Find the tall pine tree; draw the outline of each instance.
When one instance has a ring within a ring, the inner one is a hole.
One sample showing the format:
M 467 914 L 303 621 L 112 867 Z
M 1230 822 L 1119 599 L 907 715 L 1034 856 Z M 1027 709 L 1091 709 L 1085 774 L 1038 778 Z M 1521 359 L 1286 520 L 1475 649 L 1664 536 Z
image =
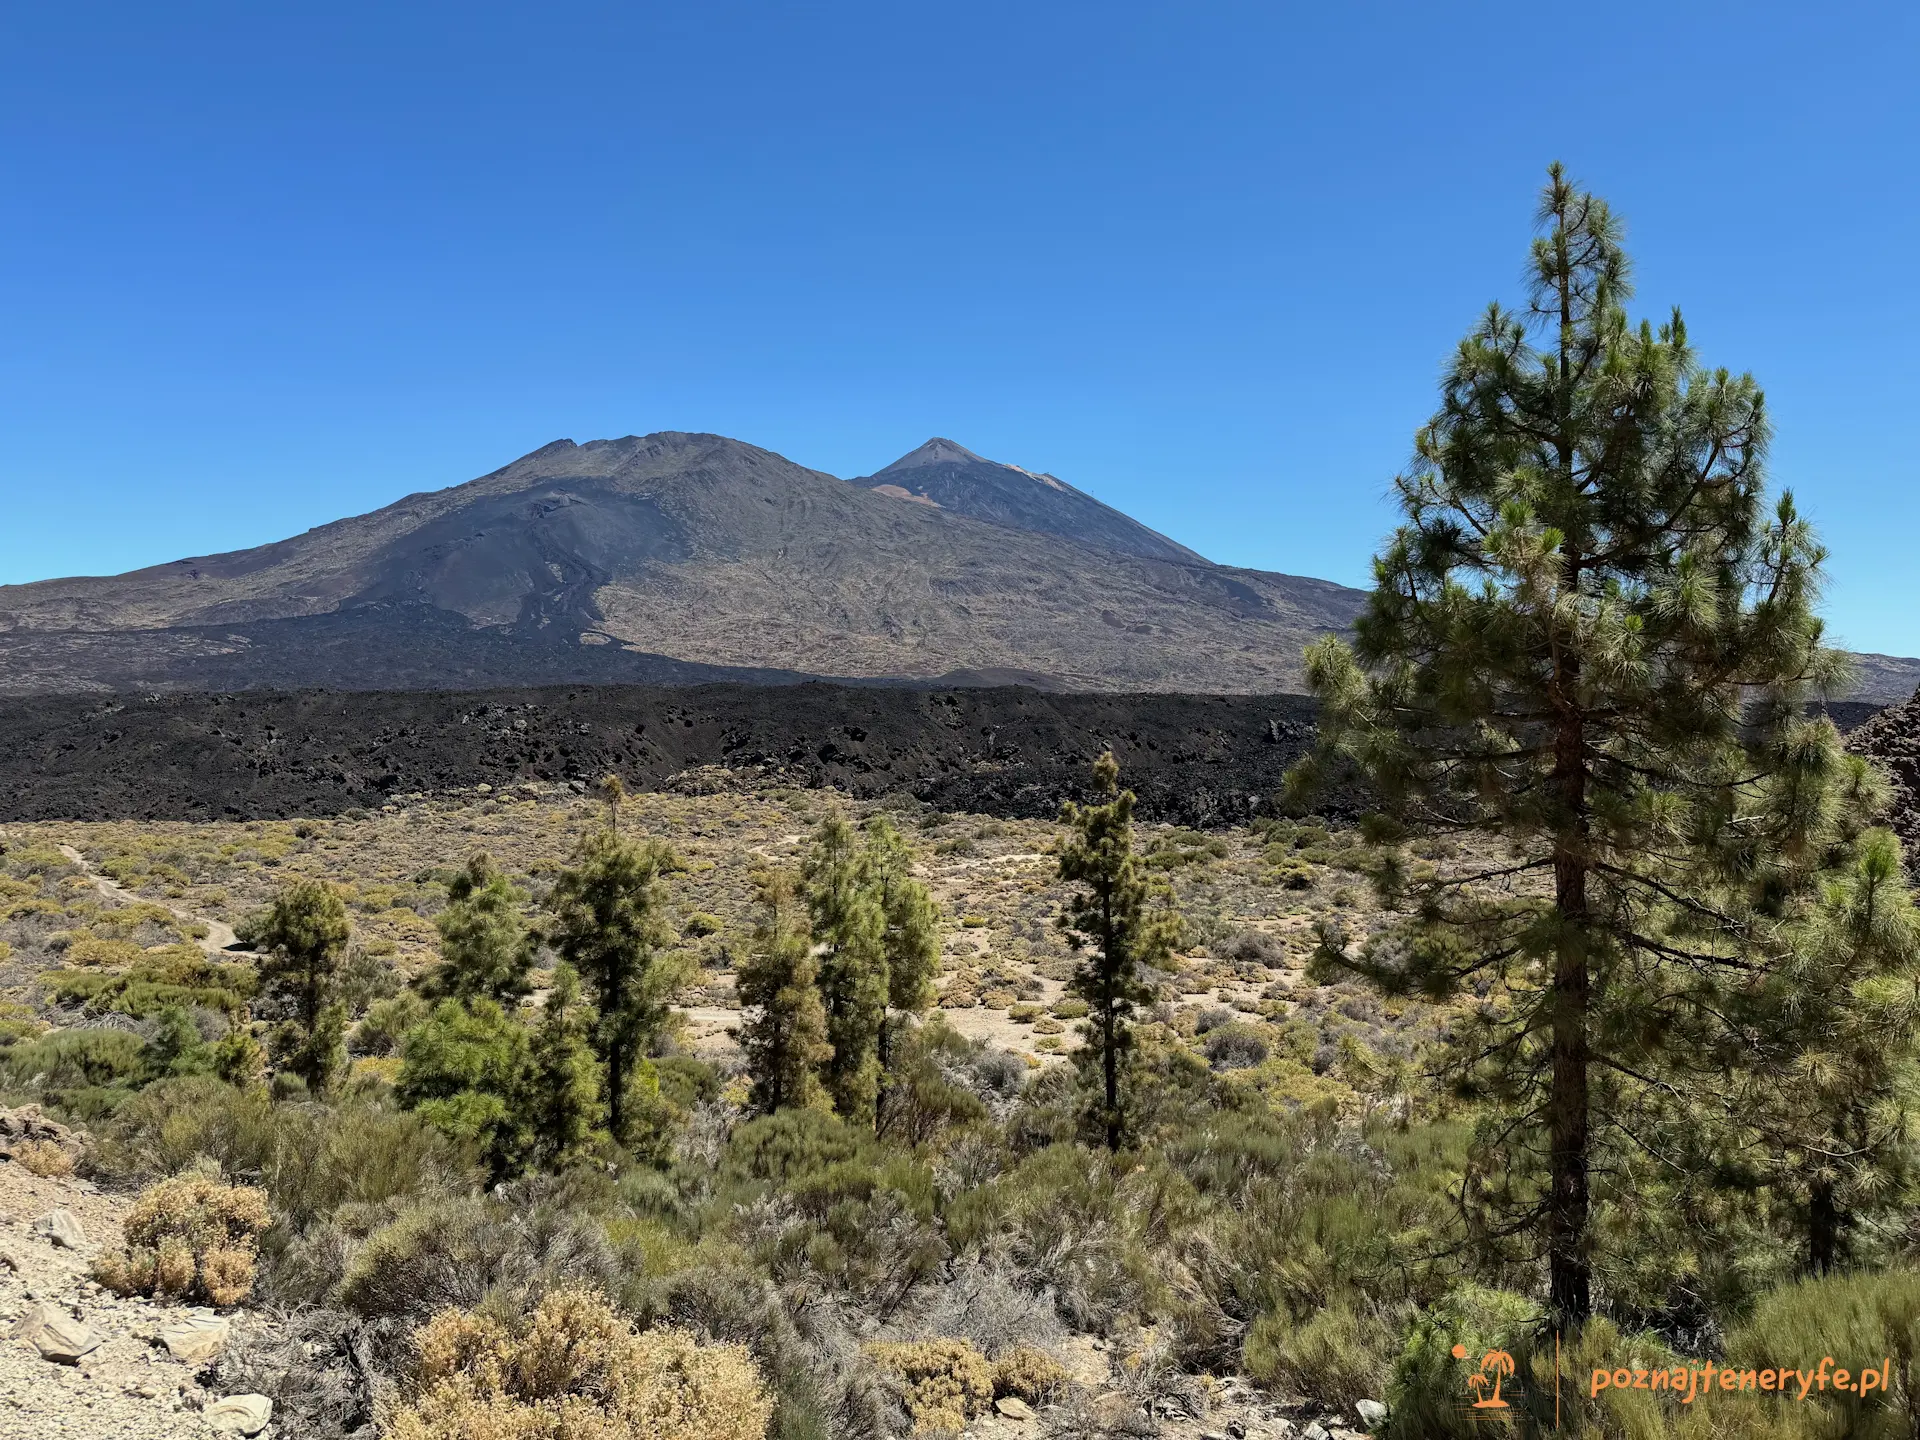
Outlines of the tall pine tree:
M 582 997 L 579 976 L 571 965 L 556 965 L 538 1025 L 533 1030 L 528 1078 L 523 1102 L 534 1155 L 541 1167 L 557 1171 L 586 1158 L 603 1134 L 599 1129 L 602 1100 L 601 1069 L 591 1049 L 596 1017 Z
M 1165 881 L 1145 870 L 1134 853 L 1132 823 L 1135 794 L 1118 788 L 1118 765 L 1110 751 L 1098 758 L 1093 767 L 1094 789 L 1105 803 L 1064 805 L 1062 819 L 1070 829 L 1058 859 L 1058 878 L 1076 887 L 1058 921 L 1081 956 L 1068 988 L 1087 1003 L 1086 1042 L 1075 1054 L 1076 1064 L 1095 1075 L 1100 1089 L 1096 1120 L 1109 1151 L 1118 1151 L 1126 1134 L 1126 1110 L 1122 1084 L 1132 1043 L 1130 1022 L 1138 1007 L 1151 996 L 1150 971 L 1167 968 L 1183 928 Z
M 449 884 L 449 905 L 435 920 L 440 939 L 441 962 L 424 977 L 420 988 L 428 997 L 467 1000 L 487 997 L 509 1007 L 530 992 L 529 976 L 537 946 L 522 909 L 522 899 L 488 853 L 478 851 Z
M 331 884 L 308 878 L 283 887 L 266 909 L 245 920 L 237 931 L 241 940 L 264 955 L 258 966 L 265 990 L 291 1004 L 294 1015 L 269 1036 L 272 1051 L 285 1070 L 300 1077 L 315 1095 L 325 1090 L 346 1065 L 344 1042 L 346 1009 L 336 998 L 339 976 L 352 933 L 344 901 Z
M 940 925 L 938 909 L 927 886 L 912 875 L 912 851 L 885 816 L 873 816 L 863 827 L 866 839 L 865 864 L 869 884 L 875 888 L 883 920 L 883 946 L 887 977 L 887 1008 L 879 1038 L 878 1057 L 883 1087 L 891 1065 L 889 1049 L 894 1014 L 903 1017 L 922 1014 L 932 1005 L 940 962 Z
M 824 1066 L 824 1081 L 840 1115 L 850 1123 L 870 1127 L 875 1123 L 880 1071 L 878 1048 L 888 1000 L 884 914 L 855 831 L 842 816 L 832 815 L 818 826 L 803 872 L 814 940 L 819 949 L 817 980 L 826 1014 L 827 1040 L 833 1049 Z
M 1383 804 L 1369 834 L 1388 845 L 1407 831 L 1486 835 L 1485 862 L 1407 873 L 1390 850 L 1380 872 L 1386 894 L 1406 903 L 1410 923 L 1357 953 L 1330 936 L 1324 962 L 1363 971 L 1393 990 L 1445 995 L 1476 977 L 1507 977 L 1504 1005 L 1482 1006 L 1463 1035 L 1463 1081 L 1494 1106 L 1480 1149 L 1480 1192 L 1500 1202 L 1489 1233 L 1534 1234 L 1548 1264 L 1551 1308 L 1561 1323 L 1578 1323 L 1592 1308 L 1592 1167 L 1598 1147 L 1630 1143 L 1619 1122 L 1702 1014 L 1699 997 L 1764 963 L 1742 953 L 1755 896 L 1805 889 L 1828 859 L 1837 738 L 1826 721 L 1804 719 L 1804 702 L 1839 673 L 1812 610 L 1823 553 L 1787 496 L 1766 512 L 1762 465 L 1769 433 L 1761 391 L 1750 377 L 1701 367 L 1677 312 L 1659 328 L 1627 322 L 1628 266 L 1614 216 L 1555 167 L 1543 193 L 1524 312 L 1492 307 L 1451 360 L 1438 413 L 1417 435 L 1413 467 L 1394 483 L 1405 522 L 1375 563 L 1375 586 L 1351 648 L 1329 639 L 1308 652 L 1309 682 L 1322 703 L 1322 746 L 1294 778 L 1307 791 L 1338 761 L 1355 763 Z
M 796 897 L 792 876 L 777 871 L 757 878 L 763 917 L 755 931 L 749 953 L 740 961 L 737 972 L 738 999 L 749 1014 L 738 1033 L 752 1080 L 752 1103 L 761 1113 L 816 1104 L 823 1094 L 817 1073 L 831 1057 L 825 1011 L 816 985 L 817 973 L 806 916 Z
M 574 967 L 591 993 L 597 1015 L 593 1044 L 605 1067 L 609 1129 L 621 1144 L 630 1144 L 628 1088 L 638 1074 L 648 1046 L 665 1021 L 674 993 L 692 977 L 688 957 L 668 950 L 675 936 L 669 921 L 666 876 L 680 867 L 673 850 L 660 841 L 629 841 L 604 828 L 581 839 L 570 866 L 560 873 L 548 902 L 555 915 L 553 943 L 562 958 Z

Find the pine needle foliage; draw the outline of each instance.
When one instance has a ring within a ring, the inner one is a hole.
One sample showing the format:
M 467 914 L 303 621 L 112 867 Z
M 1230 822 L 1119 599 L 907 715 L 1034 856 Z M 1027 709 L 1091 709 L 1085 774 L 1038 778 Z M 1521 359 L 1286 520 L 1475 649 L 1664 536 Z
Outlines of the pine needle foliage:
M 604 1137 L 599 1125 L 603 1102 L 601 1069 L 591 1046 L 597 1016 L 582 997 L 579 975 L 569 963 L 557 965 L 531 1043 L 531 1062 L 525 1105 L 534 1158 L 543 1169 L 558 1171 L 587 1158 Z
M 424 979 L 420 988 L 430 998 L 475 999 L 485 997 L 510 1005 L 530 992 L 529 974 L 538 945 L 522 911 L 522 899 L 488 853 L 476 853 L 449 885 L 449 905 L 435 920 L 440 939 L 442 961 Z
M 1661 1091 L 1656 1072 L 1684 1052 L 1715 1055 L 1713 1000 L 1764 975 L 1766 959 L 1748 952 L 1754 916 L 1806 892 L 1859 819 L 1846 811 L 1837 734 L 1804 706 L 1841 674 L 1813 611 L 1824 553 L 1788 494 L 1766 509 L 1763 463 L 1770 433 L 1762 392 L 1751 377 L 1702 367 L 1678 311 L 1659 327 L 1628 322 L 1629 266 L 1616 217 L 1554 166 L 1542 196 L 1524 309 L 1490 308 L 1447 367 L 1439 412 L 1417 434 L 1412 467 L 1394 482 L 1404 522 L 1374 564 L 1374 588 L 1351 649 L 1331 638 L 1308 651 L 1308 680 L 1322 704 L 1322 743 L 1291 780 L 1302 797 L 1339 765 L 1356 765 L 1382 803 L 1367 832 L 1379 846 L 1382 894 L 1404 907 L 1409 923 L 1363 948 L 1329 932 L 1321 963 L 1369 975 L 1390 991 L 1446 996 L 1468 982 L 1506 983 L 1459 1034 L 1457 1079 L 1465 1093 L 1492 1102 L 1466 1196 L 1492 1239 L 1524 1241 L 1547 1260 L 1552 1311 L 1566 1325 L 1593 1308 L 1593 1175 L 1599 1150 L 1626 1145 L 1636 1100 Z M 1394 844 L 1410 831 L 1490 836 L 1494 859 L 1409 875 Z
M 609 1130 L 622 1145 L 631 1142 L 627 1090 L 650 1043 L 664 1025 L 674 993 L 690 979 L 691 966 L 686 956 L 669 951 L 675 933 L 669 922 L 666 877 L 681 868 L 674 851 L 661 841 L 630 841 L 605 828 L 586 835 L 577 846 L 571 865 L 560 873 L 548 901 L 554 915 L 553 945 L 563 959 L 574 967 L 592 997 L 597 1015 L 593 1045 L 604 1066 Z
M 736 982 L 740 1005 L 751 1013 L 739 1033 L 752 1083 L 752 1105 L 767 1115 L 786 1107 L 809 1107 L 825 1100 L 817 1073 L 831 1057 L 825 1010 L 816 984 L 817 972 L 806 914 L 797 896 L 793 876 L 772 871 L 756 878 L 763 915 L 755 930 L 750 951 L 738 964 Z
M 1100 1089 L 1097 1122 L 1109 1151 L 1119 1150 L 1127 1131 L 1122 1080 L 1132 1042 L 1130 1023 L 1139 1006 L 1151 998 L 1150 972 L 1168 968 L 1183 927 L 1165 879 L 1144 868 L 1134 850 L 1132 816 L 1136 796 L 1118 788 L 1118 763 L 1109 751 L 1093 764 L 1093 788 L 1105 801 L 1084 806 L 1068 801 L 1061 814 L 1069 832 L 1059 852 L 1058 878 L 1075 887 L 1058 921 L 1080 958 L 1068 989 L 1087 1003 L 1086 1042 L 1074 1056 L 1083 1073 L 1097 1074 Z
M 902 1018 L 923 1014 L 935 1001 L 935 982 L 941 963 L 939 910 L 927 886 L 912 875 L 912 850 L 885 816 L 873 816 L 863 827 L 866 843 L 864 860 L 869 884 L 876 888 L 883 921 L 883 947 L 887 978 L 887 1009 Z M 880 1031 L 878 1055 L 883 1083 L 892 1065 L 889 1049 L 894 1020 L 889 1015 Z
M 1878 829 L 1867 832 L 1825 883 L 1818 903 L 1791 929 L 1786 960 L 1769 971 L 1766 984 L 1745 997 L 1728 1069 L 1740 1082 L 1728 1110 L 1745 1118 L 1765 1161 L 1765 1179 L 1795 1202 L 1797 1232 L 1805 1236 L 1805 1269 L 1821 1275 L 1859 1257 L 1848 1254 L 1857 1224 L 1912 1202 L 1920 1153 L 1920 928 L 1896 837 Z
M 831 815 L 819 825 L 802 871 L 814 942 L 819 949 L 817 979 L 826 1015 L 826 1035 L 833 1052 L 826 1061 L 822 1078 L 839 1114 L 850 1123 L 871 1128 L 875 1122 L 881 1064 L 878 1051 L 889 995 L 886 955 L 886 917 L 855 830 L 841 815 Z
M 259 969 L 263 990 L 292 1004 L 295 1017 L 272 1035 L 274 1054 L 286 1070 L 300 1076 L 312 1093 L 321 1094 L 345 1065 L 345 1008 L 333 1002 L 352 932 L 344 902 L 333 886 L 318 880 L 301 880 L 284 887 L 266 908 L 239 926 L 239 938 L 263 954 Z

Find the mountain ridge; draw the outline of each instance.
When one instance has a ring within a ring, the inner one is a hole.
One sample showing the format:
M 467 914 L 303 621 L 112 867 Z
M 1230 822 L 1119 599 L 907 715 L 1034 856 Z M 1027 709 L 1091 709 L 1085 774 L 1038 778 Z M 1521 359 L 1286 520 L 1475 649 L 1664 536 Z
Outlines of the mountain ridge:
M 731 438 L 683 431 L 601 440 L 551 442 L 485 475 L 247 550 L 187 558 L 110 577 L 71 577 L 0 588 L 0 691 L 238 688 L 299 682 L 354 688 L 660 679 L 659 667 L 688 667 L 701 678 L 811 678 L 934 684 L 957 674 L 1023 678 L 1058 689 L 1259 692 L 1298 689 L 1301 645 L 1350 624 L 1361 595 L 1329 582 L 1215 565 L 1058 481 L 983 460 L 949 441 L 934 451 L 940 465 L 967 464 L 983 476 L 974 493 L 953 472 L 936 476 L 953 505 L 912 504 Z M 1004 502 L 1008 485 L 1066 497 L 1027 528 Z M 1106 548 L 1111 532 L 1135 548 Z

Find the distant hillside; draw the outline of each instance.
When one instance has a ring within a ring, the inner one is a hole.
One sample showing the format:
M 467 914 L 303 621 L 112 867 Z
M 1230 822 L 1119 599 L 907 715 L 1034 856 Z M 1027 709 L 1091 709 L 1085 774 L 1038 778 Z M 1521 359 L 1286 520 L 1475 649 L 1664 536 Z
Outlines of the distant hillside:
M 558 440 L 487 476 L 250 550 L 193 558 L 120 575 L 0 587 L 0 693 L 306 687 L 403 689 L 584 682 L 788 681 L 817 676 L 876 682 L 1026 683 L 1058 690 L 1264 693 L 1299 689 L 1301 647 L 1352 622 L 1363 596 L 1329 582 L 1214 565 L 1075 490 L 936 441 L 859 485 L 799 466 L 771 452 L 720 436 L 666 433 L 582 444 Z

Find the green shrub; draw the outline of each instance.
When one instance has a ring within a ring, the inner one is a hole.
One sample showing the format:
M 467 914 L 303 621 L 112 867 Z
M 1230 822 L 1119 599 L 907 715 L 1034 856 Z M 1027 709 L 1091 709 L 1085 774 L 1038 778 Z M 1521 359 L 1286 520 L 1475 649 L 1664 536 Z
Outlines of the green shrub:
M 683 925 L 683 934 L 691 938 L 702 938 L 719 933 L 725 928 L 724 923 L 719 917 L 707 912 L 694 912 L 687 916 Z
M 407 1032 L 427 1019 L 430 1012 L 427 1002 L 415 991 L 405 990 L 391 997 L 375 1001 L 352 1032 L 348 1048 L 355 1054 L 373 1057 L 386 1057 L 397 1053 Z
M 1303 1323 L 1296 1323 L 1283 1311 L 1270 1312 L 1259 1319 L 1248 1333 L 1244 1352 L 1247 1374 L 1270 1388 L 1299 1394 L 1330 1409 L 1347 1409 L 1360 1398 L 1377 1398 L 1385 1389 L 1384 1383 L 1391 1359 L 1392 1329 L 1377 1315 L 1360 1316 L 1344 1302 L 1320 1308 Z
M 1905 1268 L 1886 1272 L 1837 1275 L 1782 1286 L 1763 1297 L 1748 1322 L 1730 1334 L 1726 1349 L 1727 1364 L 1750 1368 L 1781 1364 L 1814 1365 L 1824 1355 L 1851 1369 L 1888 1361 L 1889 1388 L 1884 1398 L 1851 1396 L 1830 1390 L 1821 1394 L 1824 1423 L 1833 1435 L 1855 1440 L 1894 1440 L 1920 1434 L 1920 1274 Z
M 68 969 L 48 973 L 41 978 L 59 1004 L 82 1004 L 90 1014 L 123 1013 L 142 1019 L 170 1007 L 201 1007 L 237 1017 L 259 988 L 253 967 L 211 961 L 194 945 L 175 945 L 156 952 L 135 951 L 136 959 L 126 970 Z
M 138 1035 L 118 1030 L 62 1030 L 19 1041 L 0 1053 L 0 1089 L 32 1093 L 41 1103 L 60 1110 L 73 1119 L 90 1123 L 112 1114 L 148 1077 L 144 1047 Z
M 1462 1403 L 1471 1393 L 1467 1379 L 1481 1368 L 1482 1357 L 1495 1351 L 1513 1355 L 1522 1374 L 1544 1322 L 1538 1306 L 1521 1296 L 1468 1284 L 1459 1286 L 1414 1320 L 1393 1367 L 1388 1393 L 1390 1417 L 1384 1434 L 1394 1440 L 1461 1440 L 1501 1431 L 1480 1421 L 1481 1416 Z
M 466 1178 L 448 1143 L 420 1118 L 358 1103 L 329 1107 L 310 1104 L 275 1105 L 265 1087 L 240 1088 L 206 1076 L 157 1081 L 126 1102 L 97 1140 L 93 1162 L 110 1176 L 130 1180 L 152 1179 L 183 1171 L 204 1156 L 228 1174 L 255 1177 L 290 1230 L 298 1232 L 346 1204 L 376 1206 L 425 1192 L 440 1190 Z
M 723 1178 L 748 1179 L 783 1186 L 798 1178 L 856 1158 L 874 1147 L 871 1139 L 831 1114 L 816 1110 L 787 1109 L 736 1127 L 730 1139 L 722 1170 Z
M 479 1305 L 497 1276 L 499 1249 L 487 1201 L 474 1195 L 425 1198 L 405 1208 L 395 1220 L 376 1231 L 355 1252 L 338 1291 L 338 1302 L 358 1314 L 371 1318 L 430 1314 L 441 1307 Z

